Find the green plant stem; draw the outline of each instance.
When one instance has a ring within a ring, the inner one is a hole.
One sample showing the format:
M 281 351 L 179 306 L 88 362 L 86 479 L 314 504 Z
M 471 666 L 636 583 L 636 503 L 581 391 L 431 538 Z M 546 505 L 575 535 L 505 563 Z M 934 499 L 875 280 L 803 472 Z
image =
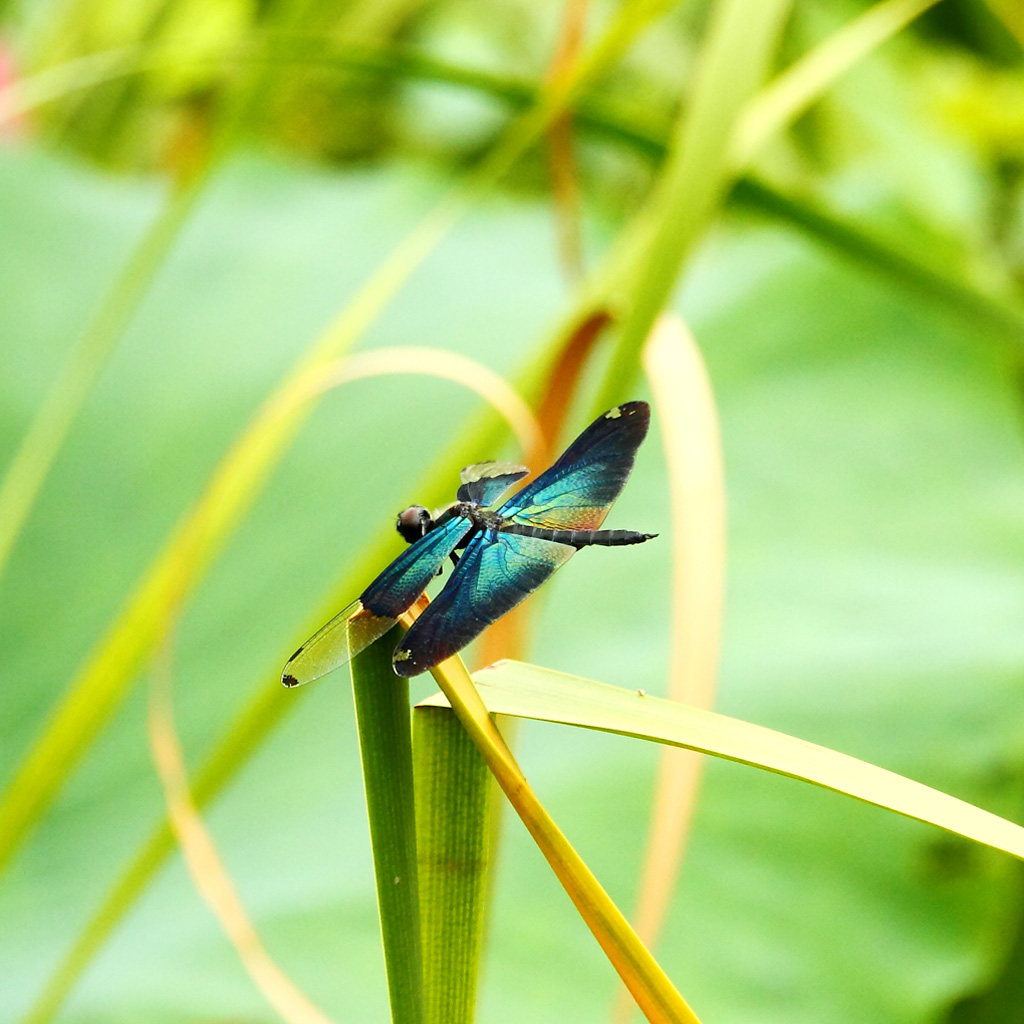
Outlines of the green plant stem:
M 639 367 L 639 353 L 657 317 L 668 302 L 681 270 L 731 185 L 730 147 L 737 118 L 763 79 L 789 9 L 790 0 L 762 0 L 754 5 L 745 0 L 722 0 L 713 9 L 692 98 L 679 122 L 670 145 L 667 164 L 641 217 L 641 231 L 651 234 L 637 262 L 626 270 L 619 284 L 626 294 L 627 312 L 594 406 L 598 413 L 627 396 Z M 613 251 L 608 259 L 613 262 L 618 255 Z
M 738 168 L 744 168 L 767 140 L 793 121 L 827 91 L 828 87 L 852 67 L 859 63 L 935 4 L 938 0 L 878 0 L 834 31 L 780 74 L 755 96 L 740 114 L 732 143 L 732 160 Z
M 473 1024 L 483 933 L 487 873 L 490 793 L 493 789 L 485 762 L 450 708 L 418 707 L 413 710 L 413 742 L 416 791 L 420 898 L 423 944 L 425 1024 Z
M 807 198 L 788 195 L 748 175 L 736 183 L 732 198 L 737 204 L 792 226 L 837 254 L 876 274 L 897 282 L 945 308 L 976 328 L 982 326 L 1013 346 L 1019 355 L 1024 346 L 1024 311 L 1003 299 L 987 295 L 948 274 L 904 254 L 881 241 L 862 228 L 834 215 L 823 206 Z
M 483 703 L 458 654 L 430 670 L 441 691 L 580 914 L 650 1024 L 699 1024 L 699 1019 L 637 935 L 534 793 Z
M 383 947 L 393 1024 L 420 1024 L 424 1021 L 422 959 L 417 868 L 415 802 L 413 782 L 412 746 L 408 681 L 393 673 L 391 657 L 399 631 L 392 630 L 352 661 L 352 686 L 372 846 Z

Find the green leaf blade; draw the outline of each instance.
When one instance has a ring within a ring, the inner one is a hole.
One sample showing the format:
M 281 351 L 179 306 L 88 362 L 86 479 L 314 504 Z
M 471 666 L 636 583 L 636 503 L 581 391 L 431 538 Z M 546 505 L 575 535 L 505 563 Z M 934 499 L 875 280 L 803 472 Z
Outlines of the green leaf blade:
M 370 828 L 382 937 L 393 1024 L 423 1024 L 423 983 L 417 869 L 416 834 L 411 725 L 408 681 L 395 675 L 390 661 L 398 631 L 391 632 L 352 661 L 353 692 Z
M 490 773 L 472 741 L 449 708 L 417 707 L 413 715 L 414 755 L 417 811 L 417 840 L 423 951 L 425 1024 L 471 1024 L 474 1017 L 482 945 L 488 859 Z

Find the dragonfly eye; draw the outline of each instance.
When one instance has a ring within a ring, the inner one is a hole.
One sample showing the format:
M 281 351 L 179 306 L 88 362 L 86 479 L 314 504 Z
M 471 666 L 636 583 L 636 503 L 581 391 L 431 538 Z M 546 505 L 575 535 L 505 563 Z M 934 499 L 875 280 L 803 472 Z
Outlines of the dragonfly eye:
M 406 542 L 411 544 L 418 540 L 433 528 L 433 522 L 428 510 L 421 506 L 412 506 L 399 513 L 396 524 L 396 528 Z

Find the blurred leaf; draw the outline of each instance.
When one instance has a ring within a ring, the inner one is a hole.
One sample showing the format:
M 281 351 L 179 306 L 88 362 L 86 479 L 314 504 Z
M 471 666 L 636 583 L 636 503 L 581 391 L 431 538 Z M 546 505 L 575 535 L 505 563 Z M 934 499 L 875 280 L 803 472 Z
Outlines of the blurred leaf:
M 988 984 L 955 1004 L 947 1016 L 942 1018 L 945 1024 L 1011 1024 L 1018 1018 L 1022 999 L 1024 995 L 1024 971 L 1021 966 L 1024 955 L 1024 922 L 1018 917 L 1016 928 L 1009 944 L 1000 970 Z
M 671 506 L 672 580 L 671 634 L 667 694 L 675 701 L 709 709 L 713 706 L 718 677 L 723 608 L 726 543 L 724 472 L 717 408 L 704 361 L 694 338 L 676 314 L 661 315 L 643 351 L 644 371 L 654 399 L 654 414 L 662 435 Z M 673 900 L 689 837 L 704 764 L 694 751 L 668 746 L 661 752 L 633 920 L 638 934 L 649 947 L 657 945 Z M 622 992 L 613 1009 L 613 1024 L 629 1020 L 631 1008 Z
M 172 640 L 170 635 L 153 659 L 150 686 L 148 729 L 154 765 L 161 782 L 169 820 L 197 891 L 217 918 L 254 984 L 287 1024 L 331 1024 L 330 1020 L 301 992 L 268 954 L 239 897 L 235 886 L 190 796 L 188 778 L 174 720 L 172 688 Z
M 996 344 L 1016 352 L 1024 343 L 1024 311 L 1018 303 L 984 293 L 962 278 L 919 260 L 881 239 L 876 233 L 835 214 L 810 197 L 786 194 L 752 177 L 746 177 L 737 183 L 733 196 L 737 203 L 761 214 L 768 214 L 799 229 L 824 246 L 895 285 L 913 292 L 955 315 L 966 324 L 982 327 Z
M 779 219 L 808 234 L 871 271 L 889 278 L 896 287 L 910 287 L 969 320 L 979 317 L 1017 346 L 1024 331 L 1024 317 L 1017 305 L 981 289 L 938 263 L 927 263 L 873 231 L 804 194 L 787 193 L 756 177 L 741 177 L 730 194 L 730 201 Z M 399 76 L 458 85 L 501 99 L 521 109 L 537 99 L 537 87 L 531 81 L 463 66 L 403 47 L 344 43 L 333 44 L 320 57 L 310 53 L 308 44 L 300 47 L 291 58 L 300 61 L 321 60 L 342 70 Z M 833 44 L 842 44 L 844 63 L 806 76 L 802 69 L 792 93 L 784 75 L 755 97 L 744 118 L 760 120 L 757 110 L 767 103 L 777 112 L 769 120 L 774 129 L 821 93 L 851 61 L 867 52 L 863 43 L 878 43 L 877 28 L 892 29 L 888 7 L 877 17 L 873 8 L 864 34 L 861 23 L 848 25 L 858 46 L 849 49 L 843 30 L 808 56 L 812 72 L 819 63 L 819 52 L 828 53 Z M 18 111 L 78 89 L 88 87 L 95 78 L 137 72 L 144 64 L 141 52 L 119 50 L 83 58 L 15 84 L 0 93 Z M 658 159 L 664 155 L 669 126 L 649 123 L 635 111 L 628 117 L 587 95 L 577 105 L 575 123 L 589 131 L 624 143 Z M 582 316 L 575 310 L 564 333 L 571 333 Z M 179 59 L 173 54 L 150 58 L 157 65 Z M 592 288 L 585 303 L 592 313 L 593 293 Z M 782 100 L 773 100 L 776 88 L 783 89 Z M 250 58 L 261 60 L 258 49 Z
M 664 451 L 672 514 L 672 587 L 671 632 L 667 693 L 674 701 L 708 709 L 713 706 L 718 677 L 726 563 L 726 518 L 724 474 L 718 413 L 704 361 L 696 341 L 677 315 L 665 314 L 658 321 L 644 350 L 644 371 L 651 388 Z M 689 832 L 703 765 L 693 752 L 665 748 L 652 801 L 652 814 L 638 895 L 636 922 L 638 934 L 651 946 L 658 940 L 670 905 Z
M 986 0 L 988 6 L 992 11 L 1002 22 L 1006 28 L 1013 36 L 1019 45 L 1024 49 L 1024 14 L 1019 7 L 1010 0 Z
M 0 479 L 0 576 L 4 571 L 12 548 L 31 510 L 33 504 L 80 408 L 102 368 L 152 282 L 191 211 L 205 182 L 197 180 L 172 191 L 160 213 L 134 249 L 70 354 Z
M 152 284 L 219 161 L 235 146 L 255 108 L 259 107 L 279 70 L 271 62 L 247 64 L 244 75 L 221 96 L 212 117 L 207 139 L 176 168 L 176 179 L 158 216 L 149 225 L 84 328 L 65 363 L 28 428 L 0 482 L 0 576 L 5 568 L 11 551 L 51 467 L 97 377 Z M 80 88 L 82 80 L 95 82 L 104 75 L 105 65 L 88 56 L 70 74 L 71 88 Z M 299 9 L 296 5 L 281 5 L 272 13 L 271 24 L 283 29 L 293 24 Z M 144 66 L 152 56 L 149 46 L 137 50 L 138 62 Z M 163 20 L 159 8 L 150 21 L 153 29 Z M 115 50 L 114 66 L 125 51 Z M 5 858 L 0 846 L 0 864 Z

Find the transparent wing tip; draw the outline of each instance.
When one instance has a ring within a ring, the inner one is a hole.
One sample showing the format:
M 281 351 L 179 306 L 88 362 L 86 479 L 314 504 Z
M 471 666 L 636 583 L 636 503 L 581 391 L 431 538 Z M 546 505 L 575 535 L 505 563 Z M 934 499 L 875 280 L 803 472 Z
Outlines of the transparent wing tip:
M 293 654 L 284 667 L 281 680 L 285 687 L 294 688 L 317 679 L 340 667 L 386 633 L 396 623 L 394 619 L 374 615 L 362 607 L 361 601 L 355 601 L 320 629 Z

